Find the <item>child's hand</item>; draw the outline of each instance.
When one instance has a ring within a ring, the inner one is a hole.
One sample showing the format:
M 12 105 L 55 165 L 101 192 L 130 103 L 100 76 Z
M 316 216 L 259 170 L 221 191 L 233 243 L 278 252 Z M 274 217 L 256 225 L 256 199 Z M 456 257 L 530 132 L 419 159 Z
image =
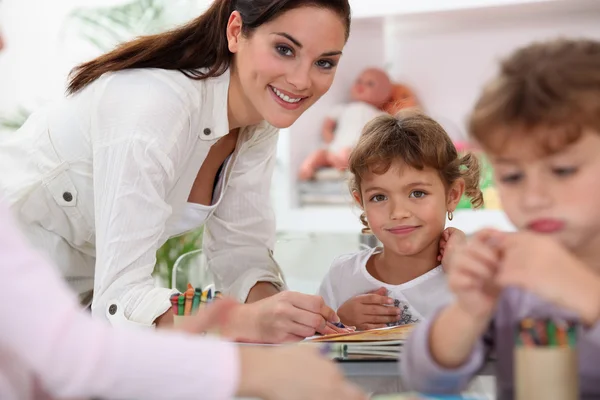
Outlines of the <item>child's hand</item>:
M 345 379 L 343 374 L 335 364 L 318 353 L 317 348 L 299 345 L 274 348 L 243 346 L 239 349 L 241 365 L 240 381 L 236 395 L 244 398 L 249 397 L 270 400 L 291 400 L 314 399 L 349 400 L 365 400 L 369 398 L 359 388 Z
M 439 254 L 437 260 L 441 262 L 443 267 L 446 272 L 448 271 L 449 259 L 455 252 L 457 248 L 461 246 L 466 245 L 467 241 L 466 235 L 461 230 L 454 228 L 446 228 L 443 232 L 440 240 L 439 247 Z
M 451 259 L 448 275 L 448 282 L 451 290 L 455 293 L 458 305 L 465 313 L 476 318 L 489 318 L 492 314 L 500 292 L 494 281 L 495 276 L 500 262 L 498 252 L 489 241 L 493 239 L 494 231 L 484 230 L 479 232 L 465 245 L 457 248 Z
M 548 301 L 577 313 L 587 325 L 592 325 L 600 319 L 600 276 L 593 271 L 555 240 L 547 236 L 526 232 L 499 234 L 497 242 L 501 252 L 501 261 L 497 281 L 500 286 L 516 286 L 531 292 Z
M 400 319 L 401 311 L 398 307 L 393 307 L 394 299 L 387 297 L 387 291 L 384 287 L 361 295 L 356 296 L 350 299 L 340 306 L 337 313 L 341 321 L 347 326 L 353 326 L 360 330 L 365 330 L 385 327 L 387 323 L 396 322 Z

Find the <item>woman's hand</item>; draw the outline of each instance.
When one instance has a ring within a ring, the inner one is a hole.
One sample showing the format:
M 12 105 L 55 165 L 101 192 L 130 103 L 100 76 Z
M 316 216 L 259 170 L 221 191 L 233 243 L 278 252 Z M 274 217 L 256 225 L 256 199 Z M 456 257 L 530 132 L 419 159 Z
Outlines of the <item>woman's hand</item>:
M 224 335 L 237 341 L 246 342 L 277 343 L 296 342 L 319 333 L 324 334 L 342 333 L 352 331 L 349 329 L 339 328 L 331 324 L 340 321 L 335 312 L 325 304 L 322 298 L 318 296 L 289 291 L 285 291 L 264 299 L 249 304 L 245 304 L 235 311 L 232 316 Z

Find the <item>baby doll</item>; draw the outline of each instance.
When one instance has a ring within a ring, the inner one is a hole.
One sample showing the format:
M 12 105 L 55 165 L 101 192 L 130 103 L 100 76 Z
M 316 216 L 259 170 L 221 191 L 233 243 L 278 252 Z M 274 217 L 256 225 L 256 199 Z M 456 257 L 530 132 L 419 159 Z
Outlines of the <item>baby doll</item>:
M 390 100 L 392 93 L 392 84 L 388 76 L 383 70 L 375 68 L 368 68 L 361 73 L 351 88 L 351 96 L 352 102 L 335 107 L 327 116 L 323 124 L 322 135 L 325 146 L 315 151 L 307 157 L 300 168 L 299 175 L 299 180 L 311 180 L 318 168 L 333 167 L 344 171 L 348 166 L 349 155 L 357 141 L 365 124 L 375 117 L 384 113 L 380 108 Z

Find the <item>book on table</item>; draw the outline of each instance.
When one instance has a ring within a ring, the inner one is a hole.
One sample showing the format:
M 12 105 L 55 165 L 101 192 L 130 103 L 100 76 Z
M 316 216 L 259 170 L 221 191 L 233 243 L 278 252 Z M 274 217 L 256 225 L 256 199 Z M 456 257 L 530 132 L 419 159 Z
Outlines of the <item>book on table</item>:
M 328 354 L 333 358 L 339 360 L 397 360 L 401 352 L 402 346 L 415 326 L 415 324 L 409 324 L 390 327 L 346 333 L 316 336 L 305 339 L 303 343 L 327 343 L 330 347 Z

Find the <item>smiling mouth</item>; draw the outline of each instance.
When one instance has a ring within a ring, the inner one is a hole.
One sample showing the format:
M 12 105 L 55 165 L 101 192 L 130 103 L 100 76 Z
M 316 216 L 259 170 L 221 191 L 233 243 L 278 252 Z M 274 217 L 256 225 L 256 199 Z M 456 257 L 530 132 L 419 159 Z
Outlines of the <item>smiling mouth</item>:
M 301 97 L 303 96 L 296 97 L 288 96 L 290 95 L 284 93 L 280 90 L 270 85 L 269 86 L 269 87 L 274 94 L 280 99 L 285 102 L 289 104 L 296 104 L 307 98 L 308 97 Z

